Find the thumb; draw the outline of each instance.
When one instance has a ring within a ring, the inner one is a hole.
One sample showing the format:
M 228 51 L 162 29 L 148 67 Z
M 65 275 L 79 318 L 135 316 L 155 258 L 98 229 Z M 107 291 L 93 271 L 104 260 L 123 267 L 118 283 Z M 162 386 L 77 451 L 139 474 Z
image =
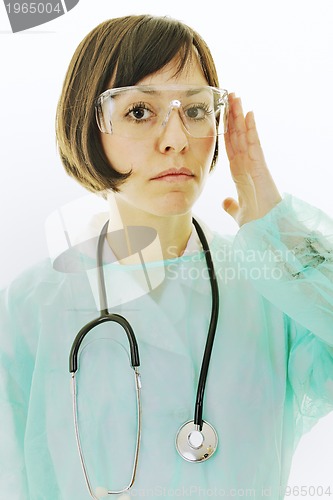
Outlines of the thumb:
M 222 204 L 223 209 L 237 221 L 239 210 L 239 206 L 238 202 L 234 199 L 229 197 L 224 200 Z

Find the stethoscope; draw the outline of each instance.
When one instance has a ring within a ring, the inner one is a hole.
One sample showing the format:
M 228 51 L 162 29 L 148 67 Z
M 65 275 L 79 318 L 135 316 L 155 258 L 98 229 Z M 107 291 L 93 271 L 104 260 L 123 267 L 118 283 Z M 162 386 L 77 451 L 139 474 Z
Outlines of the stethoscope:
M 104 273 L 103 270 L 102 255 L 109 222 L 107 221 L 103 227 L 99 236 L 97 246 L 97 267 L 98 289 L 100 304 L 100 316 L 84 326 L 76 336 L 71 348 L 69 360 L 69 369 L 72 379 L 73 417 L 76 440 L 81 464 L 87 487 L 92 498 L 97 499 L 113 494 L 120 494 L 130 490 L 134 483 L 136 475 L 139 455 L 142 422 L 140 393 L 141 389 L 141 382 L 139 370 L 140 363 L 138 346 L 134 332 L 128 321 L 122 315 L 110 313 L 108 307 Z M 81 443 L 78 420 L 76 371 L 78 371 L 78 356 L 81 344 L 87 334 L 94 328 L 105 322 L 114 322 L 120 325 L 126 333 L 129 344 L 130 356 L 130 364 L 134 371 L 137 407 L 137 436 L 131 478 L 127 486 L 117 491 L 108 489 L 104 487 L 98 487 L 94 492 L 89 477 Z M 218 286 L 208 242 L 202 229 L 196 220 L 192 219 L 204 252 L 209 275 L 212 294 L 212 305 L 210 322 L 199 378 L 195 406 L 194 419 L 186 422 L 178 429 L 175 442 L 177 451 L 183 459 L 189 462 L 196 463 L 205 461 L 211 457 L 216 450 L 218 442 L 218 436 L 213 426 L 202 419 L 204 394 L 208 371 L 214 340 L 218 318 L 219 304 L 219 293 Z

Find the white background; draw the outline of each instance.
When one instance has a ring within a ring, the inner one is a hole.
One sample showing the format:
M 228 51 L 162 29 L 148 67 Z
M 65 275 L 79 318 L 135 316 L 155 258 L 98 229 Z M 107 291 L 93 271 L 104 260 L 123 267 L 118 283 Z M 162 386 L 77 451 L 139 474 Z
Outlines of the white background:
M 213 1 L 171 0 L 164 2 L 153 0 L 122 1 L 106 0 L 80 0 L 79 4 L 66 15 L 46 24 L 24 32 L 12 34 L 4 5 L 0 3 L 0 47 L 1 65 L 0 94 L 0 203 L 1 243 L 0 288 L 26 268 L 48 255 L 43 224 L 50 213 L 65 203 L 84 195 L 85 191 L 64 173 L 56 152 L 54 129 L 55 108 L 67 66 L 75 48 L 88 31 L 107 18 L 131 14 L 148 13 L 176 17 L 193 27 L 204 37 L 211 49 L 219 71 L 221 86 L 241 96 L 246 110 L 254 110 L 267 161 L 281 192 L 291 192 L 333 215 L 332 181 L 333 107 L 333 0 L 278 0 L 245 0 Z M 293 486 L 331 486 L 333 496 L 333 419 L 331 415 L 324 419 L 303 440 L 297 451 L 289 483 Z M 225 155 L 221 154 L 220 162 L 196 208 L 196 213 L 222 233 L 236 232 L 236 224 L 219 208 L 225 196 L 236 195 L 229 175 Z M 318 494 L 302 498 L 329 498 Z

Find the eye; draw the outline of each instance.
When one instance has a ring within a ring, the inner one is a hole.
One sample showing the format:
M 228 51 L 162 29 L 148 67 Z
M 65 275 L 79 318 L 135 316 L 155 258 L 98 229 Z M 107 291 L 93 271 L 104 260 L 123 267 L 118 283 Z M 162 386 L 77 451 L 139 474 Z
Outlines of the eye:
M 200 103 L 202 104 L 189 105 L 185 110 L 184 109 L 186 117 L 192 120 L 200 120 L 205 119 L 208 115 L 212 113 L 212 112 L 208 104 L 204 103 Z
M 126 117 L 128 117 L 137 122 L 149 120 L 153 116 L 153 112 L 149 109 L 145 103 L 136 103 L 138 104 L 133 104 L 127 113 L 126 112 Z

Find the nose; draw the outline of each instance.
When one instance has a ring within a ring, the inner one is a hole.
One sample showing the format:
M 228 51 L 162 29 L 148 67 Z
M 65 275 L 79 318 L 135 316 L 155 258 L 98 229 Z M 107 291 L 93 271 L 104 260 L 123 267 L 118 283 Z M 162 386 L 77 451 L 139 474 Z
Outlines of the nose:
M 161 131 L 159 137 L 159 147 L 161 152 L 165 153 L 170 151 L 177 152 L 181 152 L 187 150 L 189 145 L 188 140 L 188 136 L 184 127 L 180 112 L 181 103 L 177 100 L 173 100 L 170 104 L 167 114 L 161 126 Z

